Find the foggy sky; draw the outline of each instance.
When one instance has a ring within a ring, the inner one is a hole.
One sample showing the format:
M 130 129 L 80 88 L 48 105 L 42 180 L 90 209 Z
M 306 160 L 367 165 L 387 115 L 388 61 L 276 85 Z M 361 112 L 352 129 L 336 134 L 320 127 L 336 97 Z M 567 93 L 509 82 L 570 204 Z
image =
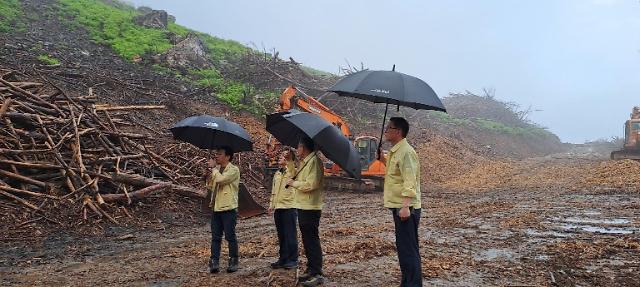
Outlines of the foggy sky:
M 530 119 L 556 133 L 563 141 L 576 143 L 597 139 L 623 135 L 623 125 L 634 105 L 640 105 L 640 3 L 636 0 L 532 0 L 528 1 L 494 0 L 349 1 L 327 0 L 320 1 L 268 0 L 256 1 L 130 0 L 127 2 L 166 10 L 177 18 L 177 23 L 216 36 L 279 51 L 282 58 L 292 57 L 305 65 L 334 73 L 347 62 L 376 70 L 389 69 L 395 64 L 395 70 L 422 78 L 442 97 L 452 92 L 470 91 L 481 95 L 483 88 L 495 89 L 496 98 L 517 103 L 524 109 L 532 107 Z

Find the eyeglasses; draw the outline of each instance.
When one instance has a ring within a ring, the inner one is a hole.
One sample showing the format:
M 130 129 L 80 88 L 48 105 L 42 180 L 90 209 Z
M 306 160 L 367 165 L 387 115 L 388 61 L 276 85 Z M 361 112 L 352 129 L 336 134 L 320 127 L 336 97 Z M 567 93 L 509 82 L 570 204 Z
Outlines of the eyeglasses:
M 387 126 L 385 129 L 385 131 L 389 131 L 391 129 L 397 130 L 398 128 L 390 126 Z

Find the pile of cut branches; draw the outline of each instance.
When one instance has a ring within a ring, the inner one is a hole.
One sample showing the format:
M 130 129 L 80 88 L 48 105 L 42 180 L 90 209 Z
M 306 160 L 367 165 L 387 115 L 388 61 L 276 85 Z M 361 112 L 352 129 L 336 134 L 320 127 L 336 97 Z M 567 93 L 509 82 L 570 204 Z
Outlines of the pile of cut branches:
M 203 191 L 187 186 L 187 183 L 197 183 L 201 176 L 193 166 L 199 166 L 206 157 L 190 155 L 178 155 L 185 152 L 179 149 L 171 156 L 154 152 L 146 142 L 156 143 L 149 135 L 131 132 L 133 124 L 120 115 L 126 112 L 165 108 L 161 105 L 115 106 L 99 104 L 90 89 L 88 95 L 72 97 L 51 83 L 47 84 L 19 81 L 13 71 L 0 76 L 0 205 L 4 209 L 25 209 L 45 215 L 43 209 L 47 204 L 68 201 L 82 206 L 81 213 L 85 220 L 91 217 L 105 218 L 117 225 L 118 220 L 107 211 L 109 205 L 127 205 L 137 200 L 169 189 L 186 196 L 203 197 Z M 200 153 L 195 149 L 185 149 L 193 153 Z M 177 157 L 185 159 L 177 162 L 173 160 Z

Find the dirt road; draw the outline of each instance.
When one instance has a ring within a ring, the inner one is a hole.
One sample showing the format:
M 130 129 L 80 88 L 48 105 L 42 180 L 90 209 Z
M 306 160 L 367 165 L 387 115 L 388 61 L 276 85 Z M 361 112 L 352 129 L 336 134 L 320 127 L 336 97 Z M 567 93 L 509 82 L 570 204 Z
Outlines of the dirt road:
M 498 190 L 470 192 L 426 188 L 420 233 L 424 283 L 431 286 L 551 286 L 554 280 L 561 286 L 640 286 L 640 279 L 640 195 L 636 193 L 589 193 L 582 191 L 542 190 Z M 238 225 L 241 250 L 241 270 L 235 274 L 207 274 L 206 262 L 209 255 L 209 230 L 205 217 L 200 224 L 183 226 L 178 222 L 167 220 L 146 229 L 115 227 L 107 229 L 103 237 L 75 238 L 63 233 L 49 238 L 40 244 L 3 243 L 0 258 L 0 286 L 44 286 L 61 285 L 84 286 L 108 285 L 173 286 L 251 286 L 255 285 L 292 286 L 295 271 L 273 273 L 267 266 L 275 258 L 276 250 L 275 230 L 271 218 L 265 216 L 240 221 Z M 399 273 L 394 247 L 393 227 L 390 214 L 381 207 L 381 196 L 374 194 L 344 194 L 328 193 L 321 228 L 328 286 L 372 286 L 397 285 Z

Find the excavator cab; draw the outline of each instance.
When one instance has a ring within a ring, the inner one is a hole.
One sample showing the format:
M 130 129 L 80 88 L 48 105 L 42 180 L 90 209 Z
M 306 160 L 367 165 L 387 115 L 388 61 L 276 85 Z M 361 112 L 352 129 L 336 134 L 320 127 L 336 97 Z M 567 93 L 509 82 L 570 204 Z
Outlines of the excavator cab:
M 362 136 L 364 137 L 359 137 L 355 139 L 354 144 L 360 156 L 360 160 L 362 169 L 363 171 L 367 171 L 372 162 L 376 160 L 377 156 L 376 153 L 378 145 L 378 141 L 376 137 Z
M 631 115 L 631 119 L 625 122 L 624 131 L 625 138 L 624 142 L 624 146 L 622 150 L 611 152 L 611 159 L 617 160 L 624 159 L 631 159 L 640 160 L 640 107 L 634 107 Z
M 625 145 L 631 146 L 636 145 L 638 144 L 636 136 L 640 131 L 640 120 L 637 120 L 637 123 L 632 120 L 625 125 Z

